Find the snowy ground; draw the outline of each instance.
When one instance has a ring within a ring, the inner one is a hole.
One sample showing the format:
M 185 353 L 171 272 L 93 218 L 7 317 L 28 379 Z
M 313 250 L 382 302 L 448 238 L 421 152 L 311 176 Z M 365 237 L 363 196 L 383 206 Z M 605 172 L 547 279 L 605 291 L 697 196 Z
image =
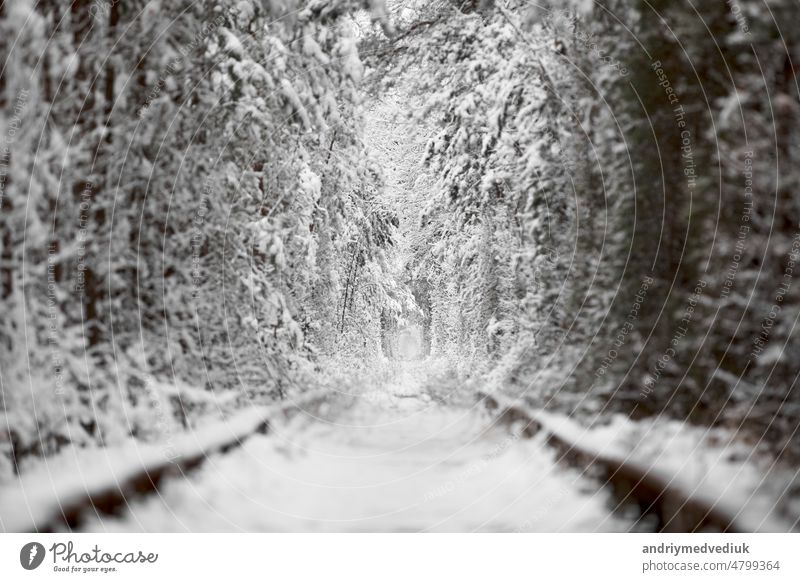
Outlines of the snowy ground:
M 129 511 L 119 518 L 94 519 L 84 527 L 90 531 L 625 531 L 632 521 L 611 513 L 607 493 L 583 483 L 577 473 L 554 464 L 554 453 L 537 439 L 523 441 L 494 425 L 479 406 L 461 408 L 437 404 L 422 390 L 427 374 L 420 364 L 408 363 L 388 383 L 360 390 L 354 404 L 322 419 L 301 415 L 265 436 L 258 435 L 230 454 L 214 456 L 188 480 L 172 479 L 157 495 L 132 503 Z
M 117 517 L 93 517 L 83 524 L 84 531 L 614 531 L 643 530 L 654 525 L 627 509 L 616 512 L 608 489 L 557 462 L 554 448 L 545 444 L 547 431 L 597 457 L 623 458 L 659 474 L 674 485 L 727 511 L 746 530 L 787 531 L 795 527 L 790 516 L 798 512 L 787 503 L 786 490 L 793 477 L 753 458 L 752 451 L 721 430 L 705 431 L 670 421 L 635 423 L 618 416 L 588 430 L 561 416 L 529 411 L 544 429 L 531 439 L 520 439 L 505 425 L 499 425 L 458 383 L 452 370 L 440 361 L 393 362 L 376 369 L 339 370 L 327 377 L 323 400 L 308 393 L 303 401 L 316 405 L 280 423 L 286 403 L 269 408 L 253 408 L 174 439 L 169 450 L 180 457 L 205 455 L 207 461 L 186 477 L 168 476 L 155 494 L 128 497 L 125 512 Z M 90 490 L 96 492 L 164 463 L 164 446 L 132 442 L 110 449 L 68 450 L 24 471 L 23 479 L 0 488 L 0 531 L 32 530 L 31 523 L 48 524 L 48 517 Z M 218 452 L 227 443 L 244 440 L 244 445 L 224 453 Z M 271 432 L 252 434 L 268 418 Z

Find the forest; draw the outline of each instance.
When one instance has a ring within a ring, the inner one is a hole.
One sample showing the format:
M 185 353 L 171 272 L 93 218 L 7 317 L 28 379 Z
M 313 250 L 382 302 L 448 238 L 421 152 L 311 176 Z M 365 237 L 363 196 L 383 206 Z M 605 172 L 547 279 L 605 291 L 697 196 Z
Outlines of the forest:
M 800 61 L 800 7 L 795 0 L 711 0 L 699 3 L 656 0 L 132 0 L 5 0 L 0 12 L 0 491 L 56 459 L 124 447 L 161 445 L 249 410 L 300 400 L 311 393 L 368 392 L 373 407 L 384 402 L 373 387 L 417 382 L 421 406 L 459 411 L 485 396 L 599 434 L 614 429 L 637 443 L 678 431 L 672 456 L 726 442 L 776 494 L 762 493 L 791 530 L 800 520 L 800 411 L 799 362 L 800 274 L 800 88 L 794 63 Z M 481 458 L 507 457 L 505 446 Z M 467 475 L 449 480 L 463 490 Z M 395 388 L 398 403 L 411 392 Z

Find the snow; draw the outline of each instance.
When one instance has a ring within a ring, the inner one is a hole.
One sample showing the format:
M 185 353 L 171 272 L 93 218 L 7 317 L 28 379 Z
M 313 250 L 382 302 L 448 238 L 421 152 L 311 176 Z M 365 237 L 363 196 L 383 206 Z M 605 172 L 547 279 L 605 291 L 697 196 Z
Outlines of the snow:
M 725 431 L 692 428 L 674 421 L 633 422 L 618 414 L 610 422 L 587 429 L 561 415 L 536 410 L 529 416 L 544 428 L 533 439 L 521 439 L 521 426 L 504 427 L 480 404 L 441 404 L 442 396 L 464 392 L 446 361 L 428 359 L 389 363 L 357 374 L 344 369 L 323 392 L 312 393 L 304 402 L 326 398 L 324 404 L 284 421 L 281 413 L 295 404 L 250 409 L 194 432 L 180 435 L 154 446 L 130 441 L 110 449 L 68 450 L 27 471 L 21 481 L 0 490 L 0 528 L 19 532 L 46 523 L 64 507 L 73 505 L 88 495 L 119 488 L 144 470 L 151 472 L 178 459 L 204 457 L 207 461 L 196 471 L 167 478 L 156 495 L 129 498 L 121 517 L 91 516 L 82 528 L 89 531 L 628 531 L 638 516 L 611 512 L 615 504 L 609 491 L 557 462 L 558 452 L 547 443 L 551 434 L 596 457 L 636 464 L 689 495 L 734 516 L 739 529 L 758 531 L 787 531 L 792 527 L 775 513 L 781 484 L 788 480 L 751 461 L 750 450 Z M 253 434 L 268 418 L 270 433 Z M 229 444 L 243 442 L 242 447 L 226 450 Z M 495 394 L 504 406 L 514 404 Z
M 230 31 L 224 28 L 219 30 L 224 39 L 225 40 L 225 48 L 228 52 L 237 57 L 242 58 L 244 55 L 244 48 L 240 40 Z
M 706 101 L 715 126 L 692 124 L 690 141 L 716 166 L 724 212 L 694 203 L 679 156 L 660 156 L 701 95 L 680 78 L 680 51 L 646 9 L 631 5 L 624 13 L 659 51 L 681 93 L 679 108 L 660 91 L 631 92 L 623 70 L 642 64 L 622 24 L 592 17 L 592 1 L 562 0 L 546 10 L 489 5 L 460 13 L 437 3 L 414 2 L 399 9 L 400 36 L 377 39 L 366 14 L 347 15 L 361 5 L 388 31 L 385 2 L 312 4 L 295 13 L 278 1 L 238 0 L 210 12 L 185 10 L 176 3 L 151 3 L 140 16 L 121 10 L 116 28 L 141 32 L 125 43 L 106 48 L 106 26 L 83 30 L 93 8 L 85 2 L 63 23 L 29 1 L 15 4 L 1 24 L 20 38 L 6 75 L 11 116 L 0 124 L 0 138 L 15 146 L 0 158 L 4 231 L 23 233 L 4 249 L 0 335 L 7 347 L 0 355 L 0 481 L 14 478 L 10 459 L 20 459 L 23 480 L 0 490 L 0 528 L 22 528 L 151 469 L 163 468 L 173 456 L 211 457 L 201 473 L 168 481 L 162 498 L 134 499 L 129 515 L 92 524 L 113 529 L 397 529 L 428 530 L 625 529 L 624 517 L 609 517 L 607 493 L 555 462 L 546 433 L 617 463 L 629 463 L 734 516 L 742 529 L 785 530 L 789 503 L 782 489 L 798 479 L 796 365 L 797 287 L 789 288 L 799 240 L 790 205 L 753 206 L 750 194 L 791 183 L 797 106 L 780 73 L 766 80 L 757 62 L 774 51 L 768 43 L 742 44 L 744 20 L 723 39 L 736 66 L 736 87 L 716 87 Z M 298 418 L 224 456 L 220 452 L 280 408 L 252 408 L 188 434 L 179 429 L 282 394 L 285 387 L 308 380 L 338 392 L 321 418 Z M 589 428 L 554 412 L 529 411 L 546 430 L 530 441 L 518 439 L 471 402 L 479 383 L 486 392 L 521 391 L 556 410 L 605 415 Z M 684 232 L 680 220 L 691 218 L 681 258 L 649 235 L 649 199 L 640 213 L 637 191 L 652 191 L 662 168 L 664 235 Z M 707 288 L 668 366 L 653 368 L 683 311 L 666 295 L 694 297 L 695 270 L 702 265 Z M 651 303 L 633 308 L 610 358 L 621 303 L 650 264 Z M 98 75 L 114 82 L 76 126 L 69 115 L 86 94 L 81 79 Z M 720 69 L 709 39 L 689 35 L 701 77 Z M 659 381 L 666 390 L 636 403 L 631 397 L 641 378 Z M 677 420 L 690 416 L 698 424 L 746 425 L 749 432 L 691 427 Z M 635 423 L 613 412 L 633 412 L 662 416 Z M 784 161 L 774 167 L 767 151 L 775 145 Z M 654 129 L 642 134 L 640 105 Z M 64 194 L 85 183 L 81 198 Z M 435 360 L 409 361 L 430 350 Z M 141 355 L 119 357 L 141 343 Z M 713 19 L 714 7 L 697 8 Z
M 722 510 L 728 515 L 733 516 L 739 528 L 748 531 L 790 531 L 792 524 L 788 519 L 777 514 L 778 501 L 791 474 L 776 470 L 751 448 L 735 439 L 735 434 L 725 430 L 694 427 L 674 420 L 653 420 L 634 422 L 621 415 L 615 415 L 609 423 L 587 430 L 564 416 L 538 411 L 532 415 L 546 430 L 592 455 L 639 465 L 643 473 L 661 477 L 663 481 L 690 495 Z
M 445 407 L 434 404 L 424 388 L 431 372 L 422 362 L 407 362 L 384 384 L 367 385 L 339 400 L 355 399 L 352 405 L 332 406 L 324 418 L 314 419 L 301 415 L 264 436 L 258 435 L 225 456 L 213 456 L 191 479 L 170 481 L 157 496 L 133 501 L 124 516 L 91 520 L 84 528 L 88 531 L 547 531 L 625 531 L 630 525 L 622 516 L 610 514 L 607 492 L 582 487 L 580 475 L 555 464 L 555 453 L 540 439 L 522 440 L 497 425 L 480 407 Z
M 70 506 L 88 495 L 118 488 L 141 472 L 151 473 L 160 467 L 175 462 L 177 470 L 180 460 L 206 455 L 246 439 L 266 421 L 275 417 L 286 405 L 268 407 L 254 407 L 236 414 L 225 420 L 210 424 L 201 429 L 175 436 L 158 445 L 143 444 L 132 439 L 119 446 L 102 449 L 68 449 L 55 456 L 46 459 L 32 470 L 25 472 L 22 478 L 0 489 L 0 528 L 7 532 L 33 530 L 33 524 L 44 524 L 61 513 L 61 508 Z M 315 393 L 309 398 L 319 398 Z
M 310 130 L 312 126 L 309 116 L 300 98 L 291 82 L 287 79 L 281 79 L 281 92 L 291 106 L 293 110 L 302 122 L 303 126 L 308 130 Z

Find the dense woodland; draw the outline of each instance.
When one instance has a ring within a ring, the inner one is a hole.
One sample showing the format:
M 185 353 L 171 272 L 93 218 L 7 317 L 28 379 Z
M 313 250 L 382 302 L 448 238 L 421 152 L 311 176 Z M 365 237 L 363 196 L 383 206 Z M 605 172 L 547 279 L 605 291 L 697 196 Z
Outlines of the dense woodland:
M 130 436 L 150 441 L 252 403 L 271 402 L 319 385 L 329 367 L 374 366 L 397 355 L 397 330 L 419 327 L 425 356 L 450 361 L 465 393 L 496 389 L 536 407 L 569 413 L 588 425 L 620 412 L 634 419 L 657 416 L 738 430 L 743 440 L 797 461 L 800 283 L 793 279 L 800 262 L 800 93 L 794 64 L 800 61 L 800 12 L 795 0 L 679 2 L 632 0 L 525 2 L 506 1 L 252 0 L 8 0 L 0 4 L 0 108 L 0 240 L 0 474 L 11 475 L 24 460 L 52 454 L 67 445 L 110 445 Z

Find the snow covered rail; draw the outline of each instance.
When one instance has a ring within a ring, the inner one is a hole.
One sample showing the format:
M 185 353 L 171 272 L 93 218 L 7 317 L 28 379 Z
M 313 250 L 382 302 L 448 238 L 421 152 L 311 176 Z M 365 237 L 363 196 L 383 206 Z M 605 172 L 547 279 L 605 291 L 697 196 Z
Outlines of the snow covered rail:
M 330 395 L 330 391 L 319 391 L 306 396 L 298 401 L 249 409 L 193 432 L 181 435 L 168 444 L 154 445 L 134 443 L 124 450 L 96 449 L 87 456 L 73 454 L 67 461 L 67 471 L 63 459 L 42 471 L 23 476 L 11 492 L 5 489 L 0 500 L 0 529 L 9 532 L 49 532 L 77 528 L 90 516 L 103 514 L 110 515 L 122 512 L 132 498 L 157 492 L 166 477 L 180 478 L 200 466 L 210 455 L 221 454 L 238 447 L 248 438 L 258 433 L 267 434 L 272 423 L 282 419 L 287 419 L 304 410 L 321 406 Z
M 739 532 L 758 528 L 741 522 L 743 518 L 741 511 L 718 496 L 701 492 L 662 470 L 618 451 L 609 451 L 591 442 L 590 433 L 567 418 L 539 412 L 528 411 L 520 403 L 499 395 L 480 393 L 479 398 L 500 422 L 518 426 L 524 436 L 531 437 L 543 430 L 548 444 L 559 452 L 558 460 L 578 468 L 610 487 L 621 504 L 636 504 L 642 516 L 656 516 L 659 531 L 673 532 L 706 531 Z

